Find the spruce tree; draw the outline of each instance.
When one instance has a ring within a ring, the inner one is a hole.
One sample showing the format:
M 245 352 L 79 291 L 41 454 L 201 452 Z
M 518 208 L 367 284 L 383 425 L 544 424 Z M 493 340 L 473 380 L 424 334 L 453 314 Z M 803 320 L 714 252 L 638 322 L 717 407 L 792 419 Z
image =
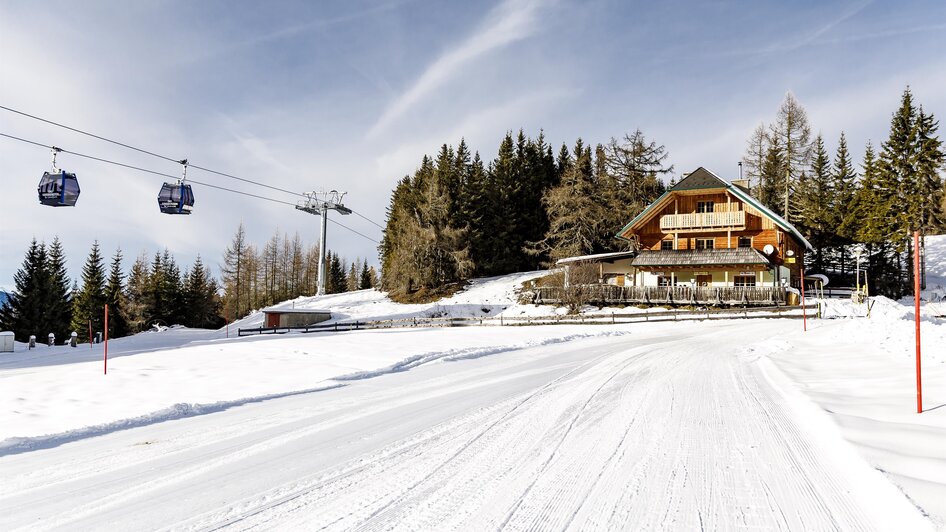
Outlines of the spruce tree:
M 829 155 L 825 149 L 822 137 L 818 135 L 814 142 L 812 165 L 804 181 L 799 182 L 796 204 L 800 211 L 799 224 L 814 248 L 814 253 L 808 262 L 813 272 L 826 272 L 826 249 L 835 242 L 836 225 L 833 204 L 834 195 Z
M 217 292 L 217 285 L 208 268 L 204 266 L 199 254 L 186 276 L 185 286 L 183 291 L 185 306 L 185 319 L 184 324 L 189 327 L 200 328 L 214 328 L 219 326 L 221 319 L 219 315 L 219 308 L 220 304 Z
M 834 194 L 831 211 L 831 226 L 835 235 L 836 255 L 840 272 L 843 278 L 848 273 L 850 262 L 847 246 L 853 242 L 854 235 L 846 229 L 844 223 L 846 214 L 851 208 L 855 190 L 857 176 L 854 170 L 847 144 L 845 134 L 841 132 L 832 169 L 832 186 Z
M 104 330 L 104 306 L 106 302 L 105 289 L 106 276 L 103 261 L 100 252 L 98 242 L 94 240 L 93 245 L 82 271 L 82 285 L 74 300 L 73 309 L 72 330 L 77 333 L 80 341 L 85 342 L 90 341 L 89 332 L 90 325 L 93 335 Z
M 367 259 L 363 263 L 362 272 L 361 270 L 359 281 L 359 289 L 369 289 L 373 288 L 373 279 L 372 279 L 368 264 Z
M 574 150 L 574 161 L 563 174 L 559 185 L 547 191 L 543 199 L 550 219 L 550 227 L 543 241 L 533 243 L 531 250 L 535 253 L 547 253 L 550 263 L 561 258 L 592 253 L 599 239 L 601 222 L 604 217 L 603 207 L 595 197 L 595 187 L 590 148 L 585 146 L 582 140 L 578 138 Z
M 125 313 L 126 299 L 124 289 L 124 277 L 121 264 L 122 260 L 121 250 L 117 249 L 112 259 L 108 280 L 105 289 L 105 296 L 106 302 L 109 306 L 109 314 L 108 335 L 112 338 L 116 338 L 125 336 L 129 333 L 129 329 L 125 319 L 126 311 Z
M 45 293 L 49 275 L 45 245 L 37 242 L 35 237 L 31 242 L 21 267 L 14 275 L 15 288 L 0 310 L 0 329 L 13 331 L 16 341 L 27 342 L 30 335 L 35 335 L 38 342 L 44 342 L 49 332 L 54 332 L 49 326 Z
M 131 334 L 143 331 L 149 326 L 148 295 L 148 288 L 151 282 L 147 257 L 143 254 L 137 257 L 129 272 L 125 295 L 125 301 L 122 307 L 122 316 Z
M 57 338 L 66 338 L 71 331 L 70 326 L 72 319 L 73 297 L 74 291 L 66 269 L 66 257 L 60 240 L 57 235 L 48 249 L 48 283 L 43 291 L 47 309 L 48 329 L 56 334 Z

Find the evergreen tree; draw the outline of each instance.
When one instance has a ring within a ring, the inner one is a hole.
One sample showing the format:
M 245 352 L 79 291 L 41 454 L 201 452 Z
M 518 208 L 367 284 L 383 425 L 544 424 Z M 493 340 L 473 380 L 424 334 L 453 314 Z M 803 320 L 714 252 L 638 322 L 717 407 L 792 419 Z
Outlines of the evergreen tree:
M 358 261 L 357 259 L 351 263 L 346 277 L 346 291 L 355 291 L 359 289 L 359 280 Z
M 779 200 L 782 188 L 781 184 L 784 179 L 783 169 L 784 167 L 784 153 L 781 147 L 779 137 L 772 137 L 769 146 L 767 150 L 760 177 L 760 185 L 758 193 L 759 198 L 765 206 L 774 212 L 782 211 L 783 203 Z
M 108 337 L 115 338 L 126 336 L 130 332 L 125 319 L 126 311 L 125 313 L 126 299 L 124 293 L 124 282 L 121 264 L 122 260 L 121 250 L 117 249 L 112 259 L 108 280 L 105 289 L 105 300 L 109 307 Z
M 141 332 L 149 326 L 148 303 L 148 288 L 151 283 L 147 257 L 143 254 L 137 257 L 130 271 L 126 288 L 124 305 L 122 307 L 122 317 L 131 333 Z
M 917 204 L 916 208 L 919 212 L 919 229 L 923 237 L 920 242 L 921 250 L 921 289 L 926 289 L 926 271 L 925 236 L 932 232 L 942 232 L 946 227 L 946 191 L 940 172 L 946 162 L 946 154 L 937 135 L 938 123 L 931 114 L 926 114 L 921 107 L 918 113 L 916 124 L 917 134 L 916 191 L 909 197 Z
M 373 288 L 373 281 L 371 273 L 369 269 L 367 258 L 363 263 L 363 265 L 359 280 L 359 289 L 369 289 Z
M 70 288 L 71 284 L 67 271 L 65 254 L 58 236 L 53 239 L 48 251 L 48 283 L 43 291 L 48 322 L 46 326 L 48 330 L 54 332 L 58 338 L 66 338 L 71 331 L 70 326 L 72 319 L 73 297 L 75 290 Z
M 594 251 L 599 238 L 601 221 L 604 217 L 603 206 L 595 198 L 595 187 L 590 148 L 585 146 L 582 140 L 578 138 L 574 150 L 574 161 L 563 174 L 559 185 L 548 190 L 543 200 L 550 218 L 550 227 L 543 241 L 534 243 L 533 252 L 540 253 L 547 253 L 551 262 L 565 257 L 588 254 Z
M 34 237 L 27 252 L 21 267 L 14 275 L 15 288 L 0 310 L 0 329 L 13 331 L 15 339 L 22 342 L 28 341 L 30 335 L 36 335 L 38 343 L 45 341 L 45 335 L 53 331 L 48 320 L 45 290 L 49 282 L 49 273 L 45 245 L 37 242 Z
M 854 170 L 848 149 L 845 134 L 841 132 L 832 170 L 832 184 L 834 195 L 831 211 L 831 227 L 834 228 L 837 260 L 841 276 L 845 277 L 849 270 L 850 260 L 847 246 L 853 242 L 854 236 L 845 225 L 845 217 L 851 208 L 856 187 L 857 176 Z
M 800 181 L 796 204 L 801 210 L 800 225 L 814 248 L 814 254 L 808 260 L 813 271 L 826 272 L 826 249 L 835 242 L 836 227 L 833 206 L 834 195 L 829 155 L 825 149 L 822 137 L 818 135 L 814 142 L 814 155 L 811 168 L 804 181 Z
M 93 335 L 104 330 L 104 306 L 106 302 L 105 287 L 106 278 L 104 266 L 98 243 L 95 240 L 82 272 L 82 285 L 74 300 L 71 329 L 78 333 L 79 342 L 90 342 L 89 331 L 90 325 Z
M 220 305 L 217 285 L 208 268 L 204 266 L 199 254 L 186 276 L 184 296 L 186 318 L 184 323 L 189 327 L 202 328 L 215 328 L 220 326 L 221 319 L 219 315 Z

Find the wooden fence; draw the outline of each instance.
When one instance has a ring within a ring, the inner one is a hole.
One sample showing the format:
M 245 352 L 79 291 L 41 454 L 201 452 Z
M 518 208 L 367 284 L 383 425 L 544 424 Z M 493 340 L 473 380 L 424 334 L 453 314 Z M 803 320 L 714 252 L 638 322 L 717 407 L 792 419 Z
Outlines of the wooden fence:
M 788 290 L 783 287 L 705 287 L 684 285 L 670 286 L 621 286 L 602 284 L 575 285 L 568 288 L 572 293 L 570 299 L 575 299 L 591 304 L 631 304 L 635 303 L 681 305 L 748 305 L 755 306 L 764 305 L 777 306 L 787 304 Z M 559 287 L 538 287 L 533 290 L 533 303 L 538 304 L 560 304 L 566 297 L 566 289 Z
M 242 328 L 238 329 L 238 336 L 266 334 L 333 332 L 373 329 L 429 327 L 488 326 L 513 326 L 571 324 L 597 325 L 645 322 L 724 319 L 783 318 L 802 319 L 802 307 L 771 306 L 766 307 L 722 308 L 691 310 L 670 309 L 666 310 L 631 313 L 618 313 L 575 315 L 473 317 L 416 317 L 387 320 L 339 322 L 331 324 L 296 327 L 276 327 Z M 817 311 L 817 306 L 810 306 L 805 309 L 812 318 Z

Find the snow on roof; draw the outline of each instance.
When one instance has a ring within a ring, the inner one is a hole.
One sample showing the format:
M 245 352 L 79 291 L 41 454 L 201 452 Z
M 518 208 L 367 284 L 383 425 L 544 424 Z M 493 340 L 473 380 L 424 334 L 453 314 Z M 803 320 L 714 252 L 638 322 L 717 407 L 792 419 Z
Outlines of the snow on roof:
M 325 309 L 296 308 L 281 308 L 277 306 L 262 309 L 262 312 L 267 313 L 287 313 L 310 314 L 330 314 L 332 311 Z
M 581 262 L 585 261 L 596 262 L 606 261 L 635 256 L 637 252 L 631 251 L 624 251 L 622 252 L 616 252 L 596 254 L 563 258 L 558 260 L 555 264 L 565 264 L 575 262 Z

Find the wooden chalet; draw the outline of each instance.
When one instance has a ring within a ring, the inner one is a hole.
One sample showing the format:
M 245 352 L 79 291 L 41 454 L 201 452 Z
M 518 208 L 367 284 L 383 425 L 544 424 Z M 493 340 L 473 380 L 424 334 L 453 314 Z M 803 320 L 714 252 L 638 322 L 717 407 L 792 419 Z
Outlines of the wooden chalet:
M 621 254 L 620 271 L 612 257 L 607 257 L 611 265 L 601 267 L 600 295 L 593 298 L 603 303 L 629 302 L 697 304 L 781 304 L 790 302 L 788 287 L 798 287 L 804 254 L 812 246 L 792 225 L 751 196 L 744 183 L 728 183 L 701 166 L 669 189 L 618 232 L 616 237 L 629 243 L 634 258 Z M 576 259 L 587 259 L 597 263 L 597 256 L 560 260 L 561 267 Z

